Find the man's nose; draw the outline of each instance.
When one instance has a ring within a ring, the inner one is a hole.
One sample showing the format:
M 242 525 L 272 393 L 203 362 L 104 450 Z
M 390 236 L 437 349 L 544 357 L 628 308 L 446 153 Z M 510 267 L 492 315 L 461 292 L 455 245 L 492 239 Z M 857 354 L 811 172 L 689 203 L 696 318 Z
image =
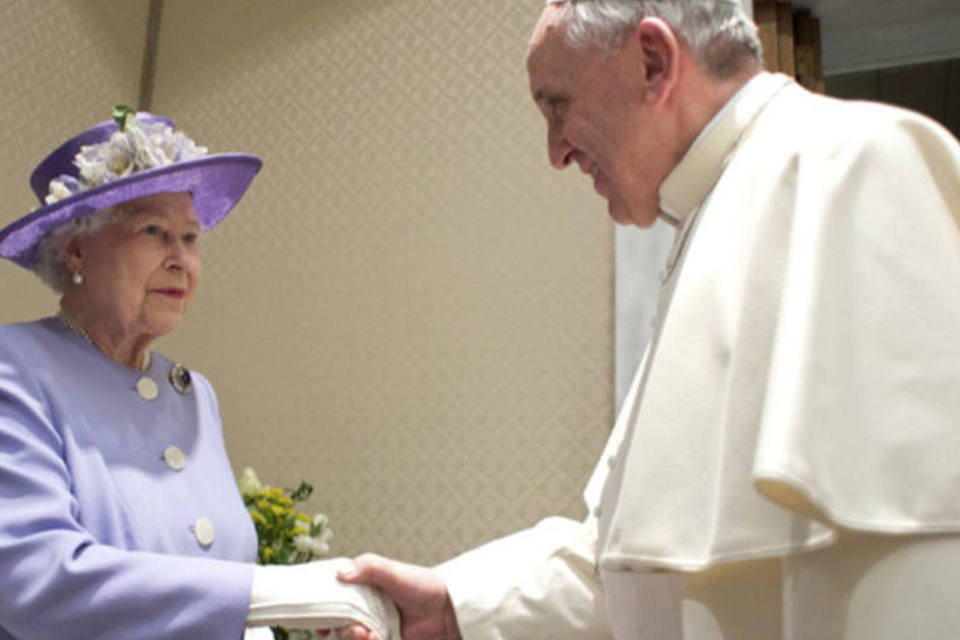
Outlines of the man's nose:
M 556 169 L 563 169 L 570 164 L 573 148 L 566 140 L 559 128 L 551 127 L 548 131 L 548 155 L 550 163 Z

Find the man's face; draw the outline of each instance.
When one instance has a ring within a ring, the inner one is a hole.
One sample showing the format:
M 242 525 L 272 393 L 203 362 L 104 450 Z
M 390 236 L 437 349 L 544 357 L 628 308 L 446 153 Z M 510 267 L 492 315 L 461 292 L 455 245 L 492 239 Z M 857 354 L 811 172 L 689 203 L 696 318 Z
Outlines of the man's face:
M 649 227 L 656 221 L 659 208 L 658 187 L 669 171 L 661 141 L 664 135 L 657 127 L 657 108 L 647 100 L 648 87 L 640 42 L 630 38 L 621 51 L 611 56 L 596 51 L 574 49 L 566 43 L 563 25 L 557 21 L 562 9 L 550 4 L 544 11 L 535 29 L 528 53 L 527 67 L 532 95 L 548 125 L 548 153 L 551 164 L 559 170 L 575 162 L 584 173 L 592 177 L 595 190 L 608 201 L 608 211 L 616 223 Z

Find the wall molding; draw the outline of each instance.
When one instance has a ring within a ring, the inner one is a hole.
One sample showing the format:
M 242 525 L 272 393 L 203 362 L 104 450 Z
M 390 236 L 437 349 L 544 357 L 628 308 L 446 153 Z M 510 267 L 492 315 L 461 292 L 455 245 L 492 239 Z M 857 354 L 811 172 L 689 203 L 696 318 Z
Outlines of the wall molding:
M 150 0 L 139 87 L 138 110 L 149 111 L 152 105 L 159 35 L 164 0 Z

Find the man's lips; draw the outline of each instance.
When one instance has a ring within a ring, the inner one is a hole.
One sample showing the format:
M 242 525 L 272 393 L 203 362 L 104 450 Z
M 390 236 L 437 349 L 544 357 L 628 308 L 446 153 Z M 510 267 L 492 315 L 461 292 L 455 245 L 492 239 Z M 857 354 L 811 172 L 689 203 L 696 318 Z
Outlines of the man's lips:
M 581 172 L 590 176 L 593 180 L 595 185 L 600 174 L 600 169 L 598 165 L 589 161 L 579 162 Z
M 608 197 L 604 189 L 602 177 L 603 175 L 597 165 L 592 165 L 589 170 L 589 174 L 592 178 L 594 190 L 603 197 Z
M 607 197 L 601 180 L 602 174 L 599 166 L 585 155 L 578 153 L 573 157 L 583 174 L 589 175 L 592 179 L 594 190 L 603 197 Z

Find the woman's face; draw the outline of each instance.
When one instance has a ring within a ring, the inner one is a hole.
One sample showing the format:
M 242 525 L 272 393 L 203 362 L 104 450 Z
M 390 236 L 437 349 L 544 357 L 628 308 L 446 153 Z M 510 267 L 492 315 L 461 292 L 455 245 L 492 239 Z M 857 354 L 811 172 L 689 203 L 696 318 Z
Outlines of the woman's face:
M 76 290 L 101 329 L 130 336 L 155 338 L 169 333 L 178 327 L 191 301 L 200 277 L 201 265 L 198 242 L 202 227 L 196 217 L 190 193 L 164 193 L 147 196 L 118 205 L 117 221 L 105 226 L 95 233 L 75 239 L 67 248 L 67 267 L 74 273 L 79 269 L 85 280 Z

